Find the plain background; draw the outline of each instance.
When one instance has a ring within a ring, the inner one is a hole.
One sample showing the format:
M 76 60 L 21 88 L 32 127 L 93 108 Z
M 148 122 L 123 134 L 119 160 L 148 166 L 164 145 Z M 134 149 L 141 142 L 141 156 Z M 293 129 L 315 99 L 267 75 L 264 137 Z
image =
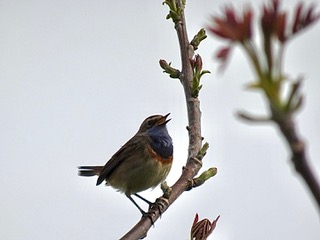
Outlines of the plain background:
M 163 74 L 158 64 L 159 59 L 165 59 L 179 69 L 180 61 L 176 34 L 171 21 L 164 20 L 169 9 L 161 1 L 45 0 L 0 0 L 0 100 L 1 112 L 0 129 L 1 133 L 0 156 L 0 239 L 8 240 L 61 239 L 117 239 L 129 230 L 140 218 L 140 213 L 124 196 L 113 189 L 95 185 L 96 178 L 81 178 L 77 176 L 77 165 L 104 165 L 111 155 L 137 131 L 141 122 L 149 115 L 171 113 L 172 121 L 167 125 L 174 142 L 174 166 L 167 180 L 171 186 L 179 176 L 187 155 L 186 109 L 183 90 L 179 82 Z M 203 134 L 210 147 L 204 161 L 203 170 L 213 166 L 218 167 L 218 175 L 200 187 L 182 195 L 148 233 L 148 239 L 189 239 L 190 227 L 197 212 L 201 218 L 213 219 L 221 215 L 216 229 L 209 239 L 238 240 L 302 239 L 315 240 L 320 238 L 319 212 L 303 182 L 292 167 L 286 146 L 273 125 L 249 125 L 236 118 L 235 113 L 239 110 L 245 110 L 262 115 L 266 113 L 261 93 L 245 91 L 243 87 L 253 79 L 247 60 L 240 50 L 236 49 L 224 74 L 219 74 L 213 55 L 222 42 L 210 36 L 201 44 L 198 52 L 203 57 L 204 67 L 213 73 L 202 78 L 203 88 L 200 93 Z M 297 117 L 299 131 L 308 144 L 308 154 L 319 177 L 320 165 L 319 129 L 320 115 L 319 101 L 320 23 L 292 40 L 287 49 L 285 69 L 291 77 L 304 76 L 303 90 L 305 97 L 304 105 Z M 201 27 L 208 26 L 211 14 L 220 13 L 227 1 L 191 0 L 187 2 L 186 15 L 190 40 Z M 141 194 L 152 201 L 162 192 L 158 188 Z M 237 9 L 242 9 L 249 1 L 231 1 Z M 285 9 L 292 8 L 297 1 L 286 0 L 282 4 Z M 261 5 L 261 1 L 254 1 L 254 7 Z M 307 4 L 316 1 L 303 1 Z

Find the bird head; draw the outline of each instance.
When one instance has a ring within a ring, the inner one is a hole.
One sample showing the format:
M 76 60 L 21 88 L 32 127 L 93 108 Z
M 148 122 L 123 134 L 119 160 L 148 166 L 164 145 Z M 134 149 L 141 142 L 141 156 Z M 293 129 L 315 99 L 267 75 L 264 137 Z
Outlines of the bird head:
M 172 119 L 167 119 L 167 117 L 171 114 L 169 113 L 163 116 L 161 115 L 153 115 L 146 118 L 141 125 L 138 132 L 145 132 L 152 128 L 156 126 L 164 126 Z

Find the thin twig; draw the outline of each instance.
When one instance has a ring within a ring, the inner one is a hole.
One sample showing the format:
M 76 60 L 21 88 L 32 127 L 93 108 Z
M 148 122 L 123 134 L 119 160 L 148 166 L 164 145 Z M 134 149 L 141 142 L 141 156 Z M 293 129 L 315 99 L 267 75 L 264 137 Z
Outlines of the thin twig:
M 172 186 L 172 190 L 169 199 L 162 202 L 161 209 L 152 209 L 149 212 L 154 224 L 163 212 L 164 213 L 171 204 L 188 188 L 190 180 L 192 180 L 201 168 L 201 164 L 193 160 L 197 155 L 201 148 L 202 143 L 201 126 L 201 117 L 200 104 L 199 99 L 191 96 L 191 90 L 193 75 L 192 68 L 190 64 L 190 60 L 194 54 L 192 45 L 190 45 L 188 38 L 184 13 L 182 10 L 180 20 L 175 23 L 175 27 L 179 41 L 182 66 L 180 77 L 181 84 L 183 85 L 187 107 L 188 116 L 189 142 L 187 163 L 183 170 L 182 174 L 175 184 Z M 130 239 L 137 239 L 145 237 L 152 224 L 152 223 L 148 217 L 143 217 L 130 231 L 121 238 L 121 240 Z M 183 8 L 182 1 L 180 0 L 175 0 L 178 8 Z

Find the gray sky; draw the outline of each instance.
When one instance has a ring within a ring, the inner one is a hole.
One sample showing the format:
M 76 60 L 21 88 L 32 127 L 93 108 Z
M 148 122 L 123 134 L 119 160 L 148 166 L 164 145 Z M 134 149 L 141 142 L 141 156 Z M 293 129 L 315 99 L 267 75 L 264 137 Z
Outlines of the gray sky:
M 171 113 L 172 121 L 167 125 L 174 142 L 174 166 L 167 180 L 171 186 L 179 176 L 187 155 L 186 108 L 182 88 L 178 81 L 169 79 L 158 66 L 159 59 L 165 59 L 176 67 L 180 65 L 177 38 L 171 21 L 166 21 L 167 7 L 161 5 L 161 1 L 88 1 L 84 0 L 42 1 L 22 1 L 2 0 L 0 4 L 0 61 L 1 151 L 0 186 L 1 196 L 0 213 L 0 239 L 12 240 L 55 239 L 117 239 L 130 229 L 140 218 L 140 213 L 124 196 L 113 189 L 95 185 L 96 178 L 81 178 L 77 176 L 77 165 L 104 165 L 111 155 L 137 131 L 141 122 L 149 115 Z M 212 166 L 218 167 L 218 175 L 201 187 L 185 193 L 178 199 L 149 232 L 148 239 L 189 239 L 190 228 L 196 212 L 203 218 L 215 219 L 217 215 L 221 215 L 218 225 L 210 239 L 229 240 L 309 239 L 314 240 L 320 237 L 319 215 L 309 193 L 291 165 L 286 147 L 273 125 L 248 125 L 235 118 L 235 112 L 241 109 L 263 114 L 265 105 L 260 93 L 244 91 L 244 85 L 253 79 L 245 57 L 240 50 L 236 50 L 224 74 L 217 74 L 217 65 L 212 56 L 222 43 L 210 37 L 200 46 L 199 53 L 203 56 L 204 68 L 214 73 L 203 78 L 203 89 L 200 94 L 202 116 L 203 136 L 210 144 L 210 149 L 204 160 L 204 170 Z M 285 69 L 291 76 L 304 75 L 305 104 L 298 116 L 299 130 L 308 144 L 308 153 L 317 172 L 320 172 L 319 124 L 320 118 L 319 97 L 320 23 L 291 42 L 288 48 Z M 219 12 L 226 1 L 189 0 L 186 12 L 190 38 L 202 27 L 207 25 L 211 14 Z M 159 189 L 141 193 L 152 201 L 162 193 Z M 297 1 L 284 1 L 286 9 Z M 244 1 L 233 1 L 235 6 L 242 7 Z

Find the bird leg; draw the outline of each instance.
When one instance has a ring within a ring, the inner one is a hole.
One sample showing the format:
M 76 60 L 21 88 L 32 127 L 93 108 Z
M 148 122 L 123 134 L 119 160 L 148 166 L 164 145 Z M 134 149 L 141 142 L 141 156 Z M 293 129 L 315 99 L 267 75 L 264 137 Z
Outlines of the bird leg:
M 146 199 L 136 193 L 134 195 L 139 198 L 145 202 L 149 205 L 149 207 L 153 205 L 153 203 Z
M 153 214 L 148 212 L 146 212 L 137 204 L 129 194 L 125 194 L 130 201 L 136 206 L 142 215 L 142 217 L 148 217 L 150 220 L 152 224 L 153 226 L 154 224 L 154 222 L 151 215 Z M 147 203 L 148 205 L 149 203 L 149 210 L 151 209 L 154 204 L 154 203 L 151 202 L 137 194 L 133 194 L 136 196 Z
M 125 194 L 130 201 L 136 206 L 143 216 L 145 216 L 147 213 L 137 204 L 129 194 Z
M 163 203 L 164 199 L 160 198 L 156 199 L 156 202 L 154 203 L 149 201 L 136 193 L 137 194 L 133 194 L 137 197 L 146 202 L 149 206 L 149 211 L 154 211 L 155 207 L 159 212 L 161 218 L 162 212 L 163 207 L 164 209 L 164 205 Z
M 145 202 L 149 205 L 149 212 L 151 209 L 152 211 L 154 207 L 157 207 L 160 213 L 161 216 L 161 212 L 159 207 L 156 201 L 156 203 L 151 202 L 148 200 L 144 198 L 136 193 L 135 195 L 134 193 L 135 196 L 139 198 Z

